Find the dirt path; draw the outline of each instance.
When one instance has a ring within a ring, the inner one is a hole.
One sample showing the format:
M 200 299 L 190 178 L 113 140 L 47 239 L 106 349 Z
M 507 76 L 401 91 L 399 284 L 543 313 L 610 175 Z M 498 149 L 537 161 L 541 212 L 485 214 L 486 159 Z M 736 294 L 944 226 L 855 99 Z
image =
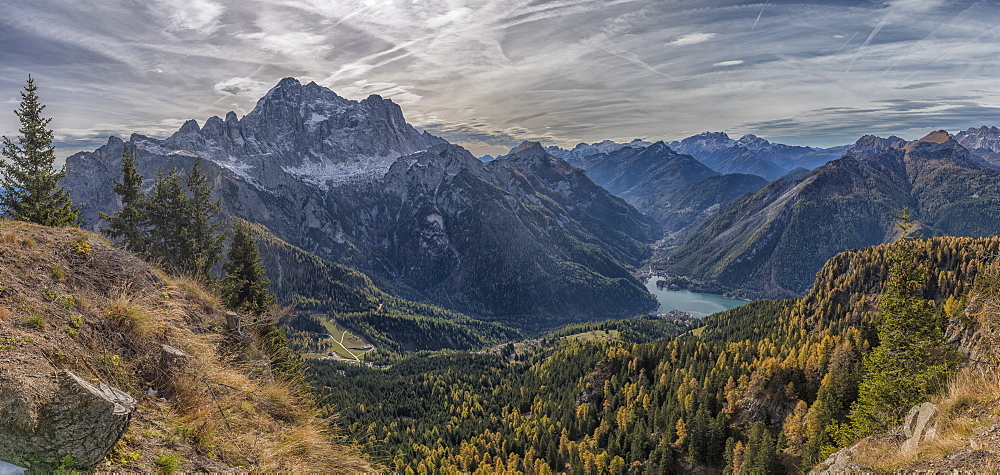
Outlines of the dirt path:
M 334 339 L 344 350 L 347 354 L 351 355 L 358 364 L 361 364 L 361 361 L 356 354 L 355 354 L 343 344 L 343 340 L 347 332 L 343 330 L 340 340 L 336 340 L 332 335 L 329 335 L 331 339 Z

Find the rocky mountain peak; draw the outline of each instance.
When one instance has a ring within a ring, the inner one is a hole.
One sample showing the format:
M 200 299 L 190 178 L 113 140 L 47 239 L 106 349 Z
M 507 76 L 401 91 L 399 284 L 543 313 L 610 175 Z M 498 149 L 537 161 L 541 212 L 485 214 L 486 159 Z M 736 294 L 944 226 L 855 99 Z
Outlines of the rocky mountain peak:
M 873 156 L 884 150 L 894 148 L 898 149 L 904 147 L 907 143 L 904 139 L 894 136 L 884 138 L 873 135 L 865 135 L 858 140 L 855 144 L 844 153 L 844 155 L 852 156 L 858 158 L 865 158 Z
M 996 127 L 983 126 L 978 128 L 970 128 L 964 131 L 959 132 L 954 136 L 955 140 L 970 150 L 982 149 L 994 152 L 1000 152 L 1000 130 Z
M 909 142 L 903 147 L 906 150 L 912 150 L 924 144 L 945 144 L 953 141 L 957 146 L 957 144 L 948 132 L 943 130 L 939 130 L 930 133 L 918 140 Z
M 681 146 L 699 146 L 706 150 L 718 150 L 733 147 L 737 142 L 732 140 L 725 132 L 704 132 L 687 138 L 680 141 Z
M 193 119 L 186 120 L 184 123 L 174 135 L 175 136 L 191 134 L 197 134 L 201 129 L 197 121 Z
M 752 134 L 746 134 L 739 139 L 736 143 L 739 146 L 756 152 L 757 151 L 765 150 L 771 146 L 771 142 Z
M 521 144 L 510 151 L 509 156 L 517 155 L 521 157 L 526 157 L 549 156 L 548 152 L 546 152 L 539 142 L 533 141 L 526 141 Z
M 663 141 L 658 141 L 647 147 L 647 151 L 660 154 L 663 153 L 674 154 L 674 151 Z

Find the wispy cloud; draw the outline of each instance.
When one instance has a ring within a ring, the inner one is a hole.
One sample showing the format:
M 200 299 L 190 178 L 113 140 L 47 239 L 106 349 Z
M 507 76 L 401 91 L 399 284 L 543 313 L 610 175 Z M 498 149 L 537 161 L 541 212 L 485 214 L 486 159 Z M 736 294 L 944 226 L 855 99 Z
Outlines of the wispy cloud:
M 674 139 L 693 132 L 715 129 L 829 146 L 869 132 L 901 134 L 924 127 L 954 129 L 997 122 L 1000 92 L 994 77 L 1000 54 L 1000 7 L 991 1 L 895 0 L 885 2 L 743 3 L 715 0 L 664 2 L 652 0 L 430 0 L 393 2 L 306 0 L 75 2 L 68 0 L 8 0 L 0 23 L 0 101 L 11 105 L 29 72 L 35 76 L 59 137 L 61 156 L 105 142 L 105 134 L 167 136 L 186 119 L 248 112 L 265 91 L 286 75 L 315 81 L 355 100 L 375 93 L 401 103 L 408 121 L 481 152 L 501 152 L 526 138 L 564 145 L 627 137 Z M 0 111 L 0 134 L 15 135 L 18 126 L 13 113 Z
M 680 46 L 687 46 L 705 42 L 710 40 L 716 36 L 716 33 L 709 33 L 697 32 L 695 33 L 685 34 L 672 41 L 668 42 L 667 45 Z

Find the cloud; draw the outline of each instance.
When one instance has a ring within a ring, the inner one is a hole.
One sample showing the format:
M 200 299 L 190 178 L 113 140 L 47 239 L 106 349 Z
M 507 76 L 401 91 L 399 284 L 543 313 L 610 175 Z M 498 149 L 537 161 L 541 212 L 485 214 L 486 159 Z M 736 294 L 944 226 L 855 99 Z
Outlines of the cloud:
M 735 66 L 743 64 L 746 61 L 742 60 L 726 60 L 728 61 L 724 61 L 718 62 L 713 64 L 713 66 L 718 67 L 724 67 Z
M 886 3 L 887 8 L 896 11 L 914 13 L 928 13 L 940 9 L 948 4 L 948 0 L 892 0 Z
M 710 40 L 716 36 L 716 33 L 707 33 L 697 32 L 695 33 L 685 34 L 670 42 L 666 43 L 667 45 L 680 46 L 687 46 L 705 42 Z
M 256 99 L 262 96 L 273 84 L 266 83 L 247 77 L 233 77 L 215 84 L 213 88 L 217 93 L 226 95 L 251 97 Z
M 1000 11 L 994 3 L 957 0 L 897 0 L 882 2 L 737 3 L 714 0 L 667 2 L 652 0 L 433 0 L 387 2 L 363 0 L 245 0 L 241 2 L 161 0 L 149 2 L 73 2 L 69 0 L 18 0 L 5 4 L 0 43 L 0 101 L 15 98 L 29 72 L 37 77 L 43 102 L 63 143 L 59 154 L 75 152 L 105 134 L 167 136 L 185 119 L 251 111 L 260 96 L 285 76 L 314 81 L 354 100 L 376 93 L 400 103 L 409 122 L 476 150 L 512 146 L 527 138 L 565 146 L 617 137 L 682 138 L 691 131 L 715 130 L 781 137 L 820 146 L 851 142 L 864 133 L 903 133 L 939 121 L 937 128 L 962 128 L 996 122 L 1000 91 L 994 78 L 1000 52 Z M 17 135 L 17 120 L 12 113 L 0 111 L 0 134 Z
M 201 30 L 213 28 L 216 24 L 224 9 L 220 4 L 209 0 L 160 0 L 158 10 L 168 12 L 171 23 L 169 29 L 178 31 L 187 30 Z

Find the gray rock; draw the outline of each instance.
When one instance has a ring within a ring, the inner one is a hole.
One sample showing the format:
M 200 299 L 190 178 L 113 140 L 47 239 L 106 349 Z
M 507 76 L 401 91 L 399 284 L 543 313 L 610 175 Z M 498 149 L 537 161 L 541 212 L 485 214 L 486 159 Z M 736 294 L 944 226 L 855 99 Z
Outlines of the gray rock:
M 906 417 L 902 428 L 903 434 L 906 438 L 899 450 L 904 453 L 915 453 L 921 441 L 935 438 L 937 428 L 936 420 L 939 410 L 935 404 L 929 402 L 925 402 L 911 408 Z
M 88 470 L 99 464 L 113 448 L 128 426 L 137 403 L 132 397 L 103 383 L 96 385 L 87 382 L 66 369 L 44 375 L 24 374 L 18 377 L 6 373 L 0 380 L 0 459 L 21 466 L 40 465 L 56 467 L 65 456 L 72 456 L 74 468 Z
M 808 473 L 812 475 L 817 474 L 831 475 L 854 474 L 864 474 L 875 473 L 865 467 L 852 461 L 852 458 L 856 453 L 858 446 L 855 445 L 850 447 L 844 448 L 830 455 L 827 459 L 813 467 Z
M 0 475 L 21 475 L 26 473 L 28 471 L 24 468 L 6 462 L 0 461 Z

